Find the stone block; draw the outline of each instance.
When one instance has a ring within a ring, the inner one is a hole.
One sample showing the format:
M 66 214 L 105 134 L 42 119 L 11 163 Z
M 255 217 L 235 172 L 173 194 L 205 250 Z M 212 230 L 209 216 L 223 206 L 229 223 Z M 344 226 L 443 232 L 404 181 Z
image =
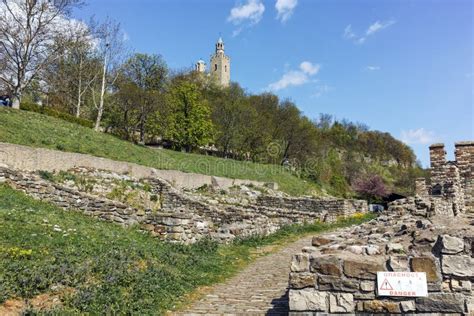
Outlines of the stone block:
M 441 281 L 441 276 L 438 267 L 434 258 L 430 257 L 416 257 L 411 259 L 410 263 L 412 272 L 424 272 L 426 273 L 427 281 L 432 283 Z
M 294 273 L 296 272 L 291 272 L 289 278 L 289 287 L 292 289 L 299 289 L 309 287 L 315 287 L 316 283 L 316 275 L 312 273 L 306 272 Z
M 440 236 L 439 237 L 439 243 L 441 247 L 441 252 L 444 254 L 456 254 L 462 252 L 464 249 L 464 242 L 461 238 L 454 237 L 447 235 L 442 235 Z
M 452 290 L 458 292 L 471 292 L 472 290 L 472 284 L 470 281 L 466 280 L 459 280 L 451 279 L 450 285 Z
M 322 246 L 328 244 L 332 242 L 332 240 L 323 237 L 317 236 L 316 236 L 312 238 L 312 245 L 316 247 Z
M 390 243 L 386 245 L 386 253 L 389 254 L 404 254 L 405 252 L 405 250 L 402 244 L 398 243 Z
M 441 260 L 442 264 L 442 272 L 445 274 L 451 275 L 459 277 L 474 277 L 474 258 L 466 255 L 443 255 Z
M 360 289 L 365 292 L 371 292 L 375 290 L 375 282 L 373 281 L 361 281 L 360 284 Z
M 404 272 L 409 271 L 408 258 L 409 257 L 403 256 L 390 256 L 388 262 L 387 260 L 387 265 L 389 269 L 389 270 L 397 272 Z
M 329 295 L 329 311 L 332 313 L 349 313 L 354 312 L 355 308 L 355 304 L 354 299 L 352 294 L 348 293 L 335 293 Z
M 290 268 L 291 272 L 309 272 L 309 255 L 304 253 L 299 254 L 293 255 Z
M 344 260 L 343 266 L 344 274 L 349 277 L 357 278 L 362 279 L 375 280 L 377 271 L 385 271 L 384 265 L 377 263 L 364 261 Z
M 414 312 L 416 309 L 415 301 L 401 301 L 400 304 L 401 309 L 403 313 L 412 312 Z
M 354 292 L 359 289 L 359 283 L 355 280 L 347 279 L 343 277 L 332 276 L 326 275 L 318 275 L 318 287 L 320 290 L 331 291 Z
M 464 308 L 465 300 L 464 296 L 460 294 L 450 293 L 430 293 L 429 297 L 416 298 L 416 307 L 417 311 L 422 312 L 434 312 L 457 313 L 464 313 Z
M 400 305 L 398 302 L 390 301 L 374 300 L 370 300 L 372 301 L 365 301 L 363 304 L 363 310 L 364 312 L 375 313 L 401 313 L 401 310 Z
M 328 312 L 328 292 L 321 292 L 314 289 L 302 289 L 298 290 L 292 289 L 289 292 L 289 309 L 292 311 L 319 311 Z
M 342 276 L 342 271 L 340 262 L 338 258 L 333 256 L 328 257 L 312 257 L 310 260 L 310 272 L 316 272 L 320 274 L 338 276 Z

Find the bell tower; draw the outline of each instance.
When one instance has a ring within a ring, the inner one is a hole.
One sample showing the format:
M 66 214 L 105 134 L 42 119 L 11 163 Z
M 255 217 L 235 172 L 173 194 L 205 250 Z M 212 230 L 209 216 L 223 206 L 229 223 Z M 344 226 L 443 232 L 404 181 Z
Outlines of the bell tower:
M 225 54 L 224 47 L 224 43 L 221 37 L 220 37 L 217 42 L 215 46 L 215 54 L 211 55 L 210 66 L 210 74 L 213 79 L 219 84 L 223 87 L 229 86 L 230 82 L 230 57 Z

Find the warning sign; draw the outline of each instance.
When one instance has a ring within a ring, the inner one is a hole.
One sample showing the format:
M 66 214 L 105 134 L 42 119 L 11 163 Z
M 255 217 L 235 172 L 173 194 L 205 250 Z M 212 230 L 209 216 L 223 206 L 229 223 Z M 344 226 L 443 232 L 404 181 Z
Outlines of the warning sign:
M 428 293 L 427 289 L 426 272 L 377 272 L 377 290 L 378 296 L 390 296 L 413 297 L 426 297 Z

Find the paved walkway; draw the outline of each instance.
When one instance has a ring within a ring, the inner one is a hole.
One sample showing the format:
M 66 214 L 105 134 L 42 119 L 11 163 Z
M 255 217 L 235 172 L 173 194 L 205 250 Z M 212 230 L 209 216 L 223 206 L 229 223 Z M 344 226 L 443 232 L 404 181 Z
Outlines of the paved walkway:
M 206 295 L 200 300 L 193 303 L 187 310 L 175 315 L 197 315 L 201 314 L 212 315 L 244 314 L 261 315 L 288 315 L 288 298 L 287 294 L 288 278 L 290 270 L 290 263 L 292 255 L 301 251 L 302 247 L 311 245 L 311 236 L 301 239 L 272 254 L 261 257 L 247 267 L 237 275 L 225 282 L 214 287 L 211 293 Z

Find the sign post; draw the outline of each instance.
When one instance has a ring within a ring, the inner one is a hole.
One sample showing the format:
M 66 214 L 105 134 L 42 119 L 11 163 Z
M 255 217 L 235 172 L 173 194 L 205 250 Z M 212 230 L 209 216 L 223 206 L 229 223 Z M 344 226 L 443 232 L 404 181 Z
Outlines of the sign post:
M 377 272 L 377 296 L 388 296 L 411 297 L 424 297 L 428 296 L 426 273 L 424 272 Z

